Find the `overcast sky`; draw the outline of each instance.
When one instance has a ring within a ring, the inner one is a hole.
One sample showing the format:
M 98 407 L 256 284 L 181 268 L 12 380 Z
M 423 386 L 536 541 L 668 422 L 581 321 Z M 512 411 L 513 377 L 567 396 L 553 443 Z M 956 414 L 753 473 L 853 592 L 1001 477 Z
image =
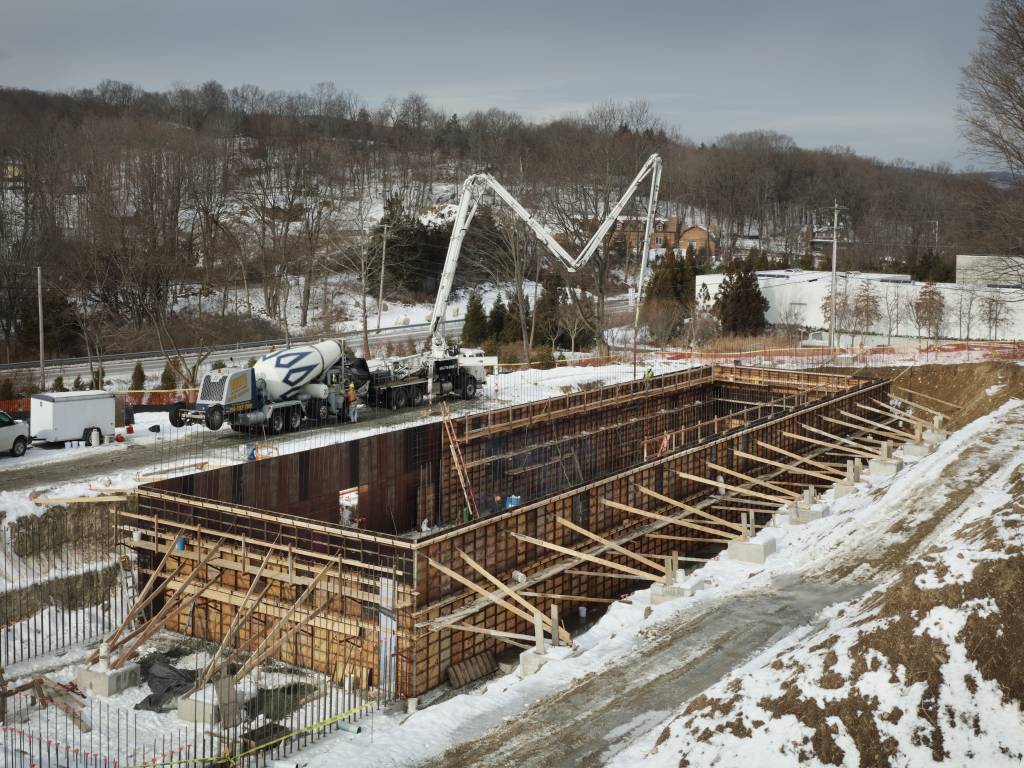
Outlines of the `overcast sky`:
M 665 122 L 698 142 L 732 131 L 771 129 L 791 135 L 802 146 L 849 145 L 860 153 L 888 160 L 903 158 L 923 165 L 945 160 L 960 169 L 972 163 L 957 132 L 955 114 L 960 71 L 976 44 L 984 0 L 618 0 L 422 0 L 0 0 L 0 85 L 61 90 L 93 85 L 105 78 L 130 81 L 151 90 L 215 79 L 228 86 L 251 82 L 267 89 L 305 89 L 317 81 L 331 80 L 371 104 L 416 90 L 450 113 L 495 106 L 542 120 L 607 99 L 646 97 Z

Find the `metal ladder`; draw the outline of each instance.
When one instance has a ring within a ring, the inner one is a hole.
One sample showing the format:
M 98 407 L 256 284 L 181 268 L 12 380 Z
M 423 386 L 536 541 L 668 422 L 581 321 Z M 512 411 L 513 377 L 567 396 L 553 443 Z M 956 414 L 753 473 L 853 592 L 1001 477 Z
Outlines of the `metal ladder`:
M 471 518 L 477 520 L 480 516 L 470 484 L 467 471 L 460 450 L 449 410 L 446 403 L 441 401 L 442 422 L 452 455 L 453 462 Z

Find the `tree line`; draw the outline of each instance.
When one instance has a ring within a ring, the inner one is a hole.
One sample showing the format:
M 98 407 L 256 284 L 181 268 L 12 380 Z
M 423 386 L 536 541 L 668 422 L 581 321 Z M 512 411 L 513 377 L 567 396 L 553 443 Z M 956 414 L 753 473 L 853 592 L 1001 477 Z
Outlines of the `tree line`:
M 54 355 L 89 354 L 100 366 L 106 354 L 155 344 L 182 380 L 194 380 L 197 366 L 186 365 L 181 347 L 324 330 L 346 312 L 366 329 L 382 283 L 392 299 L 431 300 L 447 245 L 450 220 L 424 219 L 422 211 L 454 202 L 461 180 L 474 171 L 490 171 L 572 247 L 580 247 L 650 153 L 664 156 L 661 214 L 721 229 L 715 269 L 743 263 L 750 240 L 760 244 L 760 265 L 806 264 L 821 223 L 821 210 L 837 197 L 846 208 L 842 259 L 852 269 L 911 271 L 916 278 L 943 279 L 955 252 L 1003 252 L 1020 245 L 1006 225 L 1018 192 L 995 185 L 985 176 L 863 158 L 848 149 L 805 150 L 778 133 L 730 134 L 711 144 L 695 144 L 665 125 L 644 101 L 598 104 L 586 112 L 533 123 L 516 114 L 490 108 L 458 115 L 441 112 L 418 93 L 372 105 L 327 82 L 301 92 L 269 92 L 251 84 L 228 88 L 214 81 L 155 93 L 124 82 L 107 81 L 71 94 L 0 89 L 0 336 L 6 361 L 35 354 L 34 267 L 43 266 L 47 350 Z M 562 345 L 584 338 L 600 345 L 609 322 L 607 297 L 633 286 L 639 256 L 617 229 L 583 272 L 555 275 L 562 285 L 551 292 L 579 332 L 537 330 L 535 297 L 524 286 L 555 279 L 535 238 L 499 205 L 485 205 L 472 229 L 457 284 L 468 288 L 484 280 L 509 285 L 505 298 L 525 357 L 537 341 Z M 341 285 L 362 299 L 341 310 L 334 298 Z M 642 199 L 625 209 L 625 219 L 642 219 Z M 665 258 L 691 270 L 689 255 L 673 254 Z M 683 304 L 697 299 L 673 286 L 672 295 Z M 680 331 L 680 314 L 664 332 Z M 749 274 L 734 276 L 749 291 Z

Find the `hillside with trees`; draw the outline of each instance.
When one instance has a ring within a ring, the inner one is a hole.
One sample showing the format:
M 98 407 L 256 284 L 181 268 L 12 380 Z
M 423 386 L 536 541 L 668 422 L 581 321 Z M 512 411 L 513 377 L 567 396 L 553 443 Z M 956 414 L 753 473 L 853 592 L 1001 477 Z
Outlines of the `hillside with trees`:
M 1020 191 L 991 183 L 987 177 L 862 158 L 849 149 L 803 150 L 786 136 L 765 132 L 726 135 L 712 145 L 694 144 L 663 124 L 644 101 L 600 104 L 582 114 L 533 123 L 516 114 L 489 108 L 460 115 L 442 113 L 417 93 L 373 106 L 327 82 L 303 92 L 268 92 L 250 84 L 228 89 L 216 82 L 152 93 L 123 82 L 108 81 L 73 94 L 0 89 L 0 342 L 4 361 L 35 354 L 35 266 L 43 267 L 48 354 L 105 354 L 157 344 L 173 363 L 178 347 L 326 330 L 340 317 L 333 294 L 343 288 L 363 300 L 348 312 L 365 322 L 374 309 L 385 237 L 387 300 L 432 301 L 449 237 L 448 210 L 465 175 L 483 170 L 493 173 L 571 247 L 579 247 L 652 151 L 665 158 L 660 213 L 721 230 L 717 267 L 746 256 L 751 242 L 759 243 L 764 267 L 805 264 L 817 213 L 836 199 L 847 208 L 843 264 L 852 269 L 906 271 L 921 279 L 942 280 L 956 252 L 1010 252 L 1020 247 L 1009 222 Z M 485 280 L 506 286 L 503 304 L 508 319 L 482 340 L 518 345 L 523 356 L 536 346 L 592 344 L 608 324 L 606 299 L 635 279 L 639 257 L 618 232 L 579 275 L 559 273 L 524 226 L 497 206 L 477 214 L 456 285 L 469 288 Z M 700 253 L 668 256 L 652 276 L 651 297 L 676 304 L 654 335 L 678 334 L 694 297 L 690 282 Z M 625 210 L 626 218 L 642 217 L 642 199 Z

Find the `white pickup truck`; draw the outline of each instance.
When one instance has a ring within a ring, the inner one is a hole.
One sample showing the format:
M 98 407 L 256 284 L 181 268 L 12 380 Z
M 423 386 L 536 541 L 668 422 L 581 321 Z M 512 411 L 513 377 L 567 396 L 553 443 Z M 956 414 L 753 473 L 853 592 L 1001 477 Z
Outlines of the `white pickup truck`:
M 6 451 L 16 458 L 24 455 L 29 444 L 29 424 L 25 422 L 14 419 L 4 411 L 0 411 L 0 451 Z

